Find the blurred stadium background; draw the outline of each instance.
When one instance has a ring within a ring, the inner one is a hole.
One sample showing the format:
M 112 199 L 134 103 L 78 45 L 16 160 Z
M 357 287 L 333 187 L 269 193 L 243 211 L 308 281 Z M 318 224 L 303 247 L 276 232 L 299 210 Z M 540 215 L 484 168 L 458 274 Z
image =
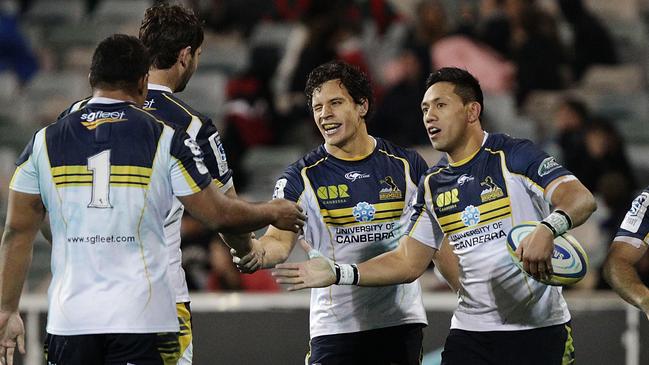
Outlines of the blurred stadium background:
M 214 120 L 222 134 L 239 193 L 250 200 L 270 199 L 275 179 L 285 167 L 321 142 L 310 116 L 302 92 L 309 69 L 335 57 L 359 66 L 373 78 L 377 100 L 376 114 L 369 124 L 370 132 L 417 149 L 432 165 L 438 157 L 422 132 L 419 104 L 426 75 L 434 68 L 450 65 L 466 68 L 480 79 L 486 94 L 484 122 L 487 130 L 531 139 L 562 160 L 597 196 L 600 208 L 586 225 L 573 232 L 587 248 L 593 266 L 587 279 L 567 292 L 573 310 L 578 361 L 591 364 L 649 364 L 649 331 L 646 320 L 609 292 L 599 275 L 599 266 L 634 193 L 649 184 L 649 41 L 649 0 L 327 0 L 188 0 L 179 2 L 193 8 L 205 21 L 206 35 L 199 67 L 181 98 Z M 0 0 L 0 220 L 4 223 L 8 186 L 17 156 L 37 129 L 52 122 L 70 103 L 90 94 L 87 77 L 92 52 L 99 41 L 114 32 L 136 35 L 144 10 L 155 2 L 148 0 Z M 227 250 L 212 241 L 213 235 L 187 216 L 183 224 L 183 261 L 194 296 L 196 339 L 196 364 L 298 364 L 308 350 L 308 294 L 283 294 L 266 273 L 241 277 L 232 267 Z M 31 356 L 17 363 L 32 365 L 44 363 L 39 352 L 49 268 L 49 246 L 41 238 L 35 246 L 34 259 L 23 303 L 31 330 Z M 442 346 L 455 300 L 432 269 L 422 280 L 431 324 L 426 333 L 426 364 L 435 364 L 435 350 Z M 649 283 L 649 256 L 638 265 L 644 281 Z M 303 258 L 302 252 L 295 252 L 292 259 Z

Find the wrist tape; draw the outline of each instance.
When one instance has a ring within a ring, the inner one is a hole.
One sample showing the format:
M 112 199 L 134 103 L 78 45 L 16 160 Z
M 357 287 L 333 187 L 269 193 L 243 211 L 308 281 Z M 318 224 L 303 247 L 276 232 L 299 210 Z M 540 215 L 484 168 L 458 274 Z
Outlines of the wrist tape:
M 545 226 L 552 231 L 553 235 L 555 238 L 561 235 L 569 230 L 572 226 L 572 221 L 568 214 L 561 210 L 556 210 L 553 212 L 539 223 Z
M 336 264 L 334 265 L 336 277 L 336 285 L 358 285 L 360 277 L 358 269 L 355 264 Z

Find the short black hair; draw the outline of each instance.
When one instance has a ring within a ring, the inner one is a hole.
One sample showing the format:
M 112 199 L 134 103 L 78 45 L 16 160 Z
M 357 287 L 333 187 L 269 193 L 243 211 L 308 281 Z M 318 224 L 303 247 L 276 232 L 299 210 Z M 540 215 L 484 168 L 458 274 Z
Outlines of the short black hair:
M 201 45 L 204 39 L 204 34 L 202 22 L 197 17 L 192 10 L 178 5 L 171 5 L 164 3 L 160 3 L 147 9 L 141 24 L 139 31 L 139 37 L 151 54 L 152 64 L 156 69 L 167 69 L 173 66 L 177 61 L 179 52 L 186 47 L 190 45 L 192 56 Z
M 481 107 L 481 114 L 484 110 L 483 99 L 483 93 L 478 80 L 466 70 L 454 67 L 444 67 L 432 72 L 429 76 L 426 82 L 426 89 L 439 82 L 448 82 L 454 85 L 454 93 L 461 97 L 463 103 L 474 101 L 479 103 Z
M 325 82 L 338 79 L 345 87 L 355 103 L 361 105 L 364 101 L 368 101 L 368 109 L 364 119 L 368 120 L 373 110 L 374 102 L 372 89 L 367 75 L 357 68 L 342 61 L 330 61 L 319 66 L 312 70 L 309 75 L 306 83 L 305 92 L 309 109 L 312 109 L 312 98 L 314 91 L 322 86 Z
M 114 34 L 100 42 L 94 52 L 91 63 L 89 81 L 92 88 L 98 87 L 103 88 L 131 90 L 137 88 L 137 82 L 149 72 L 150 62 L 148 52 L 138 38 L 123 34 Z

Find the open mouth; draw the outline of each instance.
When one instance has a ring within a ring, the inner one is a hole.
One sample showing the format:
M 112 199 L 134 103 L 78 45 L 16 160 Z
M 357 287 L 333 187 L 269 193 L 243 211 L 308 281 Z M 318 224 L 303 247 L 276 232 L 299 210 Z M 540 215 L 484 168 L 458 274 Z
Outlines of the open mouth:
M 431 127 L 427 129 L 428 133 L 430 137 L 433 137 L 441 131 L 439 128 L 433 127 Z
M 340 128 L 342 124 L 338 123 L 325 123 L 327 124 L 322 124 L 322 127 L 326 135 L 330 135 L 336 133 L 339 128 Z

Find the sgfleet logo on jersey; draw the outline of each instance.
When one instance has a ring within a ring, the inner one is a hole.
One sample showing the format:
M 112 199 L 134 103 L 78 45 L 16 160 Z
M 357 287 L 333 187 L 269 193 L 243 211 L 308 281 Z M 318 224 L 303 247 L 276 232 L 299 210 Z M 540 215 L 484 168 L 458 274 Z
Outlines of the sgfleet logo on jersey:
M 91 130 L 104 123 L 111 123 L 124 121 L 128 120 L 124 118 L 126 112 L 122 111 L 115 111 L 111 112 L 101 111 L 97 111 L 83 114 L 79 117 L 84 121 L 80 123 L 90 130 Z
M 441 211 L 445 211 L 457 207 L 457 203 L 459 202 L 459 191 L 456 187 L 452 189 L 441 193 L 436 196 L 435 201 L 436 205 Z
M 349 196 L 349 187 L 345 184 L 340 184 L 336 185 L 321 186 L 317 188 L 316 193 L 317 197 L 325 202 L 330 203 L 341 203 L 346 201 Z
M 482 203 L 488 202 L 500 198 L 504 196 L 504 192 L 493 180 L 492 176 L 488 176 L 479 184 L 486 189 L 482 190 L 480 195 Z
M 359 202 L 352 210 L 352 214 L 357 222 L 369 222 L 373 220 L 375 216 L 376 209 L 373 205 L 366 202 Z
M 151 100 L 145 100 L 143 107 L 143 109 L 148 111 L 157 110 L 153 105 L 155 101 L 154 99 L 149 99 Z
M 350 172 L 349 172 L 344 175 L 346 179 L 352 181 L 350 182 L 354 182 L 359 179 L 369 178 L 370 176 L 370 174 L 366 174 L 359 171 L 352 171 Z
M 391 176 L 386 176 L 384 179 L 380 180 L 380 183 L 385 186 L 379 191 L 379 200 L 383 200 L 402 199 L 403 195 L 402 191 L 399 188 Z

